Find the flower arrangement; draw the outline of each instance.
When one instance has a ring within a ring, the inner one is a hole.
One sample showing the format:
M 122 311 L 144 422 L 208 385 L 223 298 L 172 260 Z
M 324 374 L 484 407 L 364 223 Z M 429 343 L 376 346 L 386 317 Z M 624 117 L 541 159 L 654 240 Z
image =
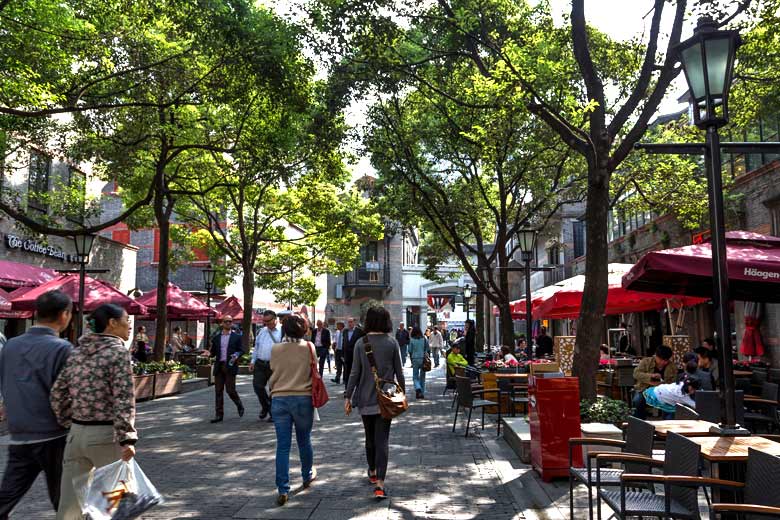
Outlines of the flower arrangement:
M 740 361 L 736 360 L 733 361 L 733 366 L 735 369 L 748 370 L 755 368 L 766 368 L 770 365 L 759 358 L 752 358 L 748 360 L 744 360 Z

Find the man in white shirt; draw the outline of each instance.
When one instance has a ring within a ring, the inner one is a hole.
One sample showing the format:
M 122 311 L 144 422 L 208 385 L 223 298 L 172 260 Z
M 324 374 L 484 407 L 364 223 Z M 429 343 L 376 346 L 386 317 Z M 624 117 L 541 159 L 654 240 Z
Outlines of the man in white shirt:
M 277 314 L 270 309 L 263 312 L 263 322 L 265 326 L 259 332 L 256 338 L 251 357 L 250 370 L 253 374 L 253 387 L 262 408 L 258 419 L 262 420 L 268 417 L 268 421 L 272 423 L 272 417 L 270 417 L 271 399 L 266 389 L 266 385 L 271 376 L 270 359 L 273 344 L 281 342 L 282 337 L 281 330 L 277 328 Z
M 333 336 L 333 345 L 335 358 L 336 372 L 336 378 L 331 380 L 340 385 L 343 366 L 344 364 L 343 355 L 342 332 L 345 326 L 344 322 L 338 321 L 336 324 L 336 330 Z

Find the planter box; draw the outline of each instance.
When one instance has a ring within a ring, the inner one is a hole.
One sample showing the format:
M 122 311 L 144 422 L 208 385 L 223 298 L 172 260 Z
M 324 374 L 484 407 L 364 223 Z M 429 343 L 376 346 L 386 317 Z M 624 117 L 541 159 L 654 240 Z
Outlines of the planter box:
M 180 392 L 182 382 L 183 372 L 173 372 L 171 373 L 156 373 L 154 381 L 154 397 L 156 398 L 175 394 Z
M 602 438 L 623 441 L 623 434 L 621 430 L 613 424 L 605 423 L 586 423 L 581 425 L 582 437 L 591 438 Z M 587 462 L 587 456 L 589 451 L 598 452 L 621 452 L 621 448 L 608 446 L 583 446 L 583 461 Z
M 213 379 L 213 365 L 198 365 L 196 371 L 196 377 L 200 378 L 204 378 L 208 380 L 209 385 L 213 384 L 212 377 Z
M 151 399 L 154 394 L 154 386 L 155 374 L 147 374 L 145 375 L 134 375 L 134 391 L 136 401 L 140 400 Z

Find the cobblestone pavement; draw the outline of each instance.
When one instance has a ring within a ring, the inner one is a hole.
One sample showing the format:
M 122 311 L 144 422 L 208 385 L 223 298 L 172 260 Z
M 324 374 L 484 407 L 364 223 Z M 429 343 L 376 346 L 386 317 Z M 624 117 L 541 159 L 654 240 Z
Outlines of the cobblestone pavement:
M 239 377 L 238 390 L 248 410 L 240 420 L 228 398 L 224 423 L 213 425 L 207 421 L 213 416 L 213 388 L 139 404 L 137 425 L 140 432 L 137 461 L 166 498 L 166 503 L 143 517 L 149 519 L 197 518 L 210 519 L 389 519 L 520 519 L 538 517 L 527 507 L 544 507 L 522 494 L 534 492 L 533 473 L 521 468 L 503 441 L 495 438 L 495 424 L 487 425 L 485 430 L 463 438 L 463 428 L 452 434 L 451 397 L 441 397 L 445 376 L 441 367 L 429 374 L 428 400 L 410 400 L 410 410 L 394 422 L 391 431 L 390 462 L 386 484 L 390 499 L 378 503 L 371 497 L 372 487 L 367 483 L 362 424 L 358 415 L 344 417 L 340 395 L 343 388 L 326 380 L 333 400 L 320 410 L 321 421 L 314 424 L 313 441 L 318 478 L 311 488 L 303 491 L 295 443 L 291 460 L 292 493 L 289 503 L 281 508 L 275 506 L 274 468 L 275 440 L 273 425 L 257 419 L 259 407 L 248 376 Z M 11 518 L 46 519 L 53 517 L 41 477 L 16 510 Z M 0 467 L 5 467 L 6 447 L 0 447 Z M 406 367 L 409 392 L 413 396 L 411 369 Z M 529 480 L 526 490 L 521 476 Z

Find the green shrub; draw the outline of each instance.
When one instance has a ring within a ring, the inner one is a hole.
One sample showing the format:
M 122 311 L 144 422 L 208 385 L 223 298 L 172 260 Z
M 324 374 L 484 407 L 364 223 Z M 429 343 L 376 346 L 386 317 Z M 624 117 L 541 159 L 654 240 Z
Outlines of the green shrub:
M 581 418 L 581 423 L 609 423 L 619 425 L 626 421 L 630 411 L 628 406 L 623 400 L 617 400 L 605 397 L 594 400 L 582 400 L 580 404 Z
M 139 375 L 159 373 L 170 373 L 180 371 L 184 372 L 189 368 L 174 361 L 161 361 L 163 362 L 158 362 L 136 363 L 133 367 L 133 372 L 135 375 Z

